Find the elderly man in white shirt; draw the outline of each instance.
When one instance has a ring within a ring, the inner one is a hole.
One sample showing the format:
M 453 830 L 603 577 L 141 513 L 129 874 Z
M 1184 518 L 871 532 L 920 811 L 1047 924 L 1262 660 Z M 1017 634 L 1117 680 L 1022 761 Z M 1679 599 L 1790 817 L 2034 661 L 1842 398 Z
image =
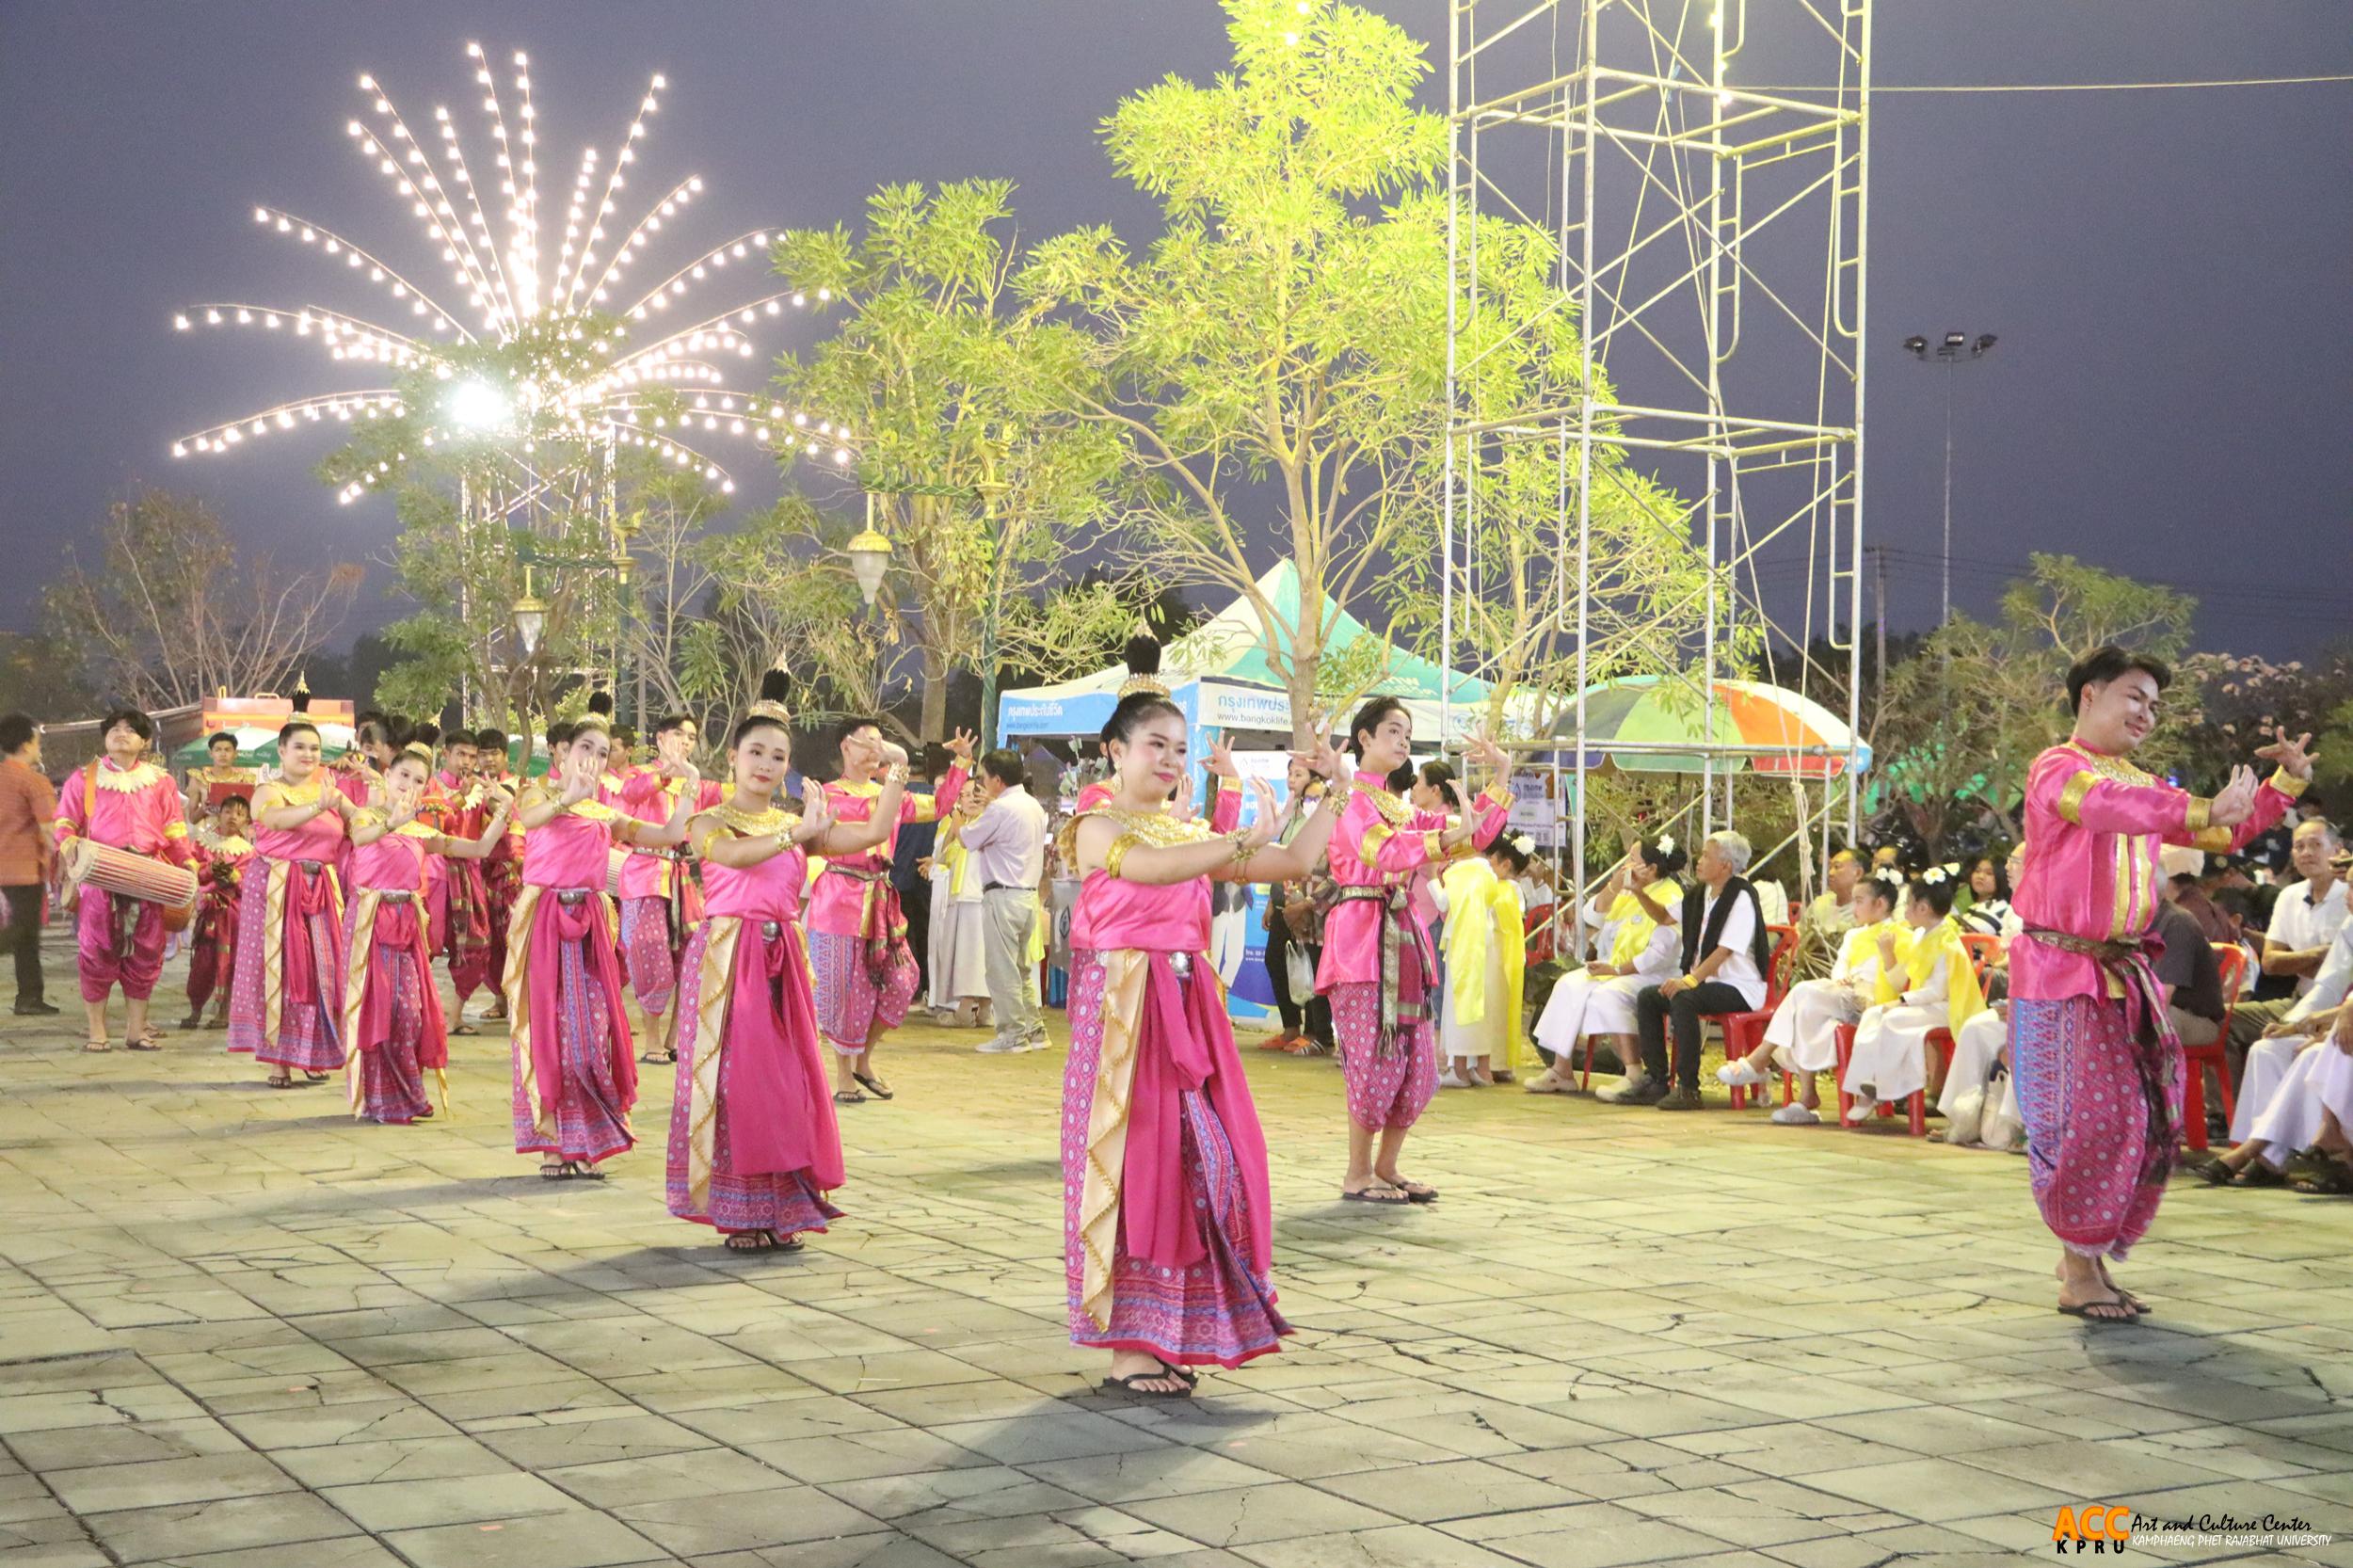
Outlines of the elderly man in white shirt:
M 2297 977 L 2297 998 L 2240 1002 L 2232 1024 L 2233 1051 L 2242 1052 L 2287 1014 L 2295 1002 L 2310 991 L 2336 936 L 2348 923 L 2347 883 L 2336 873 L 2334 859 L 2342 847 L 2337 830 L 2327 820 L 2314 817 L 2298 824 L 2292 840 L 2292 861 L 2304 879 L 2280 890 L 2260 957 L 2264 975 Z
M 1026 772 L 1017 753 L 1000 747 L 983 758 L 981 782 L 987 801 L 977 819 L 961 830 L 960 842 L 971 857 L 983 888 L 985 978 L 998 1028 L 996 1035 L 975 1048 L 984 1053 L 1013 1053 L 1045 1048 L 1048 1043 L 1028 956 L 1038 906 L 1048 820 L 1044 808 L 1025 790 Z

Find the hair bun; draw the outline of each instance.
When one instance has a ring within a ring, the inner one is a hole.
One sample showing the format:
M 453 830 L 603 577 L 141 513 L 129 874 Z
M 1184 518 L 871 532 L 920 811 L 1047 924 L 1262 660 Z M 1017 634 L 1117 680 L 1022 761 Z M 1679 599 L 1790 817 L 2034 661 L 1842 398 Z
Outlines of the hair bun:
M 422 745 L 429 749 L 439 744 L 441 734 L 440 727 L 431 721 L 421 721 L 409 728 L 405 737 L 405 744 L 410 745 Z
M 788 702 L 792 693 L 792 679 L 788 671 L 778 665 L 765 672 L 761 678 L 758 697 L 760 701 L 781 704 Z
M 1125 646 L 1124 662 L 1130 675 L 1158 675 L 1160 669 L 1162 648 L 1158 639 L 1146 633 L 1129 637 Z
M 614 696 L 608 692 L 600 690 L 592 694 L 587 700 L 586 711 L 590 713 L 609 718 L 615 711 Z

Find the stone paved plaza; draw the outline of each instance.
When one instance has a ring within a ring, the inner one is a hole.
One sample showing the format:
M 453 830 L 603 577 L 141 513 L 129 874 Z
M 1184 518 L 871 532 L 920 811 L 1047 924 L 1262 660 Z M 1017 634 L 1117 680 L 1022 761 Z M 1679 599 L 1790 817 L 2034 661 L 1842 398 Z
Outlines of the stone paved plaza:
M 1274 1156 L 1278 1284 L 1298 1336 L 1184 1407 L 1108 1399 L 1064 1337 L 1056 1143 L 1060 1054 L 979 1058 L 969 1033 L 910 1028 L 880 1062 L 901 1098 L 845 1111 L 849 1218 L 796 1257 L 730 1256 L 663 1211 L 659 1153 L 671 1086 L 657 1074 L 638 1112 L 644 1144 L 601 1185 L 543 1182 L 509 1149 L 504 1036 L 455 1041 L 454 1117 L 410 1129 L 353 1124 L 335 1086 L 273 1094 L 211 1033 L 173 1033 L 163 1055 L 83 1055 L 72 1017 L 0 1032 L 0 1560 L 17 1568 L 161 1562 L 266 1568 L 567 1568 L 680 1560 L 707 1568 L 1063 1568 L 1146 1559 L 1175 1568 L 1597 1568 L 1646 1562 L 1852 1568 L 1913 1558 L 1961 1563 L 2047 1554 L 2059 1507 L 2123 1503 L 2149 1516 L 2295 1517 L 2339 1539 L 2281 1555 L 2229 1544 L 2133 1546 L 2140 1559 L 2353 1562 L 2353 1204 L 2180 1188 L 2130 1278 L 2162 1311 L 2138 1328 L 2092 1329 L 2052 1312 L 2051 1260 L 2016 1159 L 1931 1146 L 1889 1130 L 1780 1129 L 1721 1109 L 1682 1117 L 1494 1091 L 1444 1094 L 1414 1143 L 1408 1173 L 1445 1189 L 1435 1208 L 1394 1211 L 1337 1203 L 1342 1107 L 1336 1068 L 1246 1051 Z M 52 996 L 72 1000 L 71 956 L 51 945 Z

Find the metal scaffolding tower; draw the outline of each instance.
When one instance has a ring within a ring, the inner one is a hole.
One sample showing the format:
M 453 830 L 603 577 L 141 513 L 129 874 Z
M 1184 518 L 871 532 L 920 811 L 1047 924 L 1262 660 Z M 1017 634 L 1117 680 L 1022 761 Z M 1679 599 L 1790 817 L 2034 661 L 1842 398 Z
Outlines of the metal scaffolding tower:
M 1845 717 L 1852 739 L 1859 721 L 1862 623 L 1864 356 L 1871 0 L 1449 0 L 1449 427 L 1444 520 L 1447 663 L 1453 663 L 1456 593 L 1488 592 L 1463 549 L 1480 495 L 1461 475 L 1504 442 L 1541 441 L 1559 455 L 1558 614 L 1576 651 L 1575 761 L 1585 766 L 1588 634 L 1597 564 L 1588 558 L 1597 486 L 1615 483 L 1595 449 L 1613 449 L 1683 500 L 1683 525 L 1707 563 L 1702 633 L 1669 656 L 1700 695 L 1721 677 L 1751 675 L 1802 687 L 1815 640 L 1844 658 Z M 1463 391 L 1475 369 L 1455 302 L 1476 288 L 1481 224 L 1544 226 L 1559 245 L 1558 286 L 1574 299 L 1584 360 L 1577 395 L 1471 419 Z M 1717 733 L 1709 700 L 1694 809 L 1703 834 L 1730 808 L 1732 773 L 1760 759 Z M 1850 835 L 1858 828 L 1857 749 L 1818 760 L 1819 802 L 1801 816 L 1798 839 L 1827 834 L 1840 794 Z M 1583 779 L 1574 792 L 1572 856 L 1577 888 L 1587 886 Z M 1752 651 L 1761 668 L 1726 667 L 1736 641 Z

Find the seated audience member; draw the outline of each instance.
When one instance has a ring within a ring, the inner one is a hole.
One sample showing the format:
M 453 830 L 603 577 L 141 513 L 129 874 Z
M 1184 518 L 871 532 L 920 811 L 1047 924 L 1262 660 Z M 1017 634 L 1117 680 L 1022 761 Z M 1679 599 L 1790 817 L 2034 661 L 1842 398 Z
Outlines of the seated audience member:
M 1950 912 L 1957 889 L 1955 880 L 1940 868 L 1930 868 L 1908 888 L 1906 918 L 1916 935 L 1898 967 L 1892 939 L 1882 940 L 1880 1002 L 1865 1011 L 1859 1022 L 1843 1086 L 1850 1101 L 1845 1120 L 1858 1125 L 1875 1113 L 1881 1101 L 1895 1102 L 1929 1087 L 1928 1034 L 1942 1027 L 1956 1034 L 1985 1006 L 1972 960 Z
M 2309 1074 L 2317 1064 L 2303 1059 L 2342 1036 L 2353 1040 L 2353 1009 L 2345 1005 L 2348 990 L 2353 990 L 2353 925 L 2340 931 L 2312 985 L 2248 1048 L 2228 1134 L 2234 1146 L 2227 1155 L 2201 1150 L 2185 1157 L 2185 1165 L 2208 1181 L 2276 1186 L 2288 1160 L 2318 1135 L 2317 1109 L 2310 1103 Z
M 1638 992 L 1636 1009 L 1642 1061 L 1641 1068 L 1622 1088 L 1604 1097 L 1614 1103 L 1648 1105 L 1670 1111 L 1695 1111 L 1703 1104 L 1698 1082 L 1704 1017 L 1758 1009 L 1766 997 L 1772 941 L 1744 874 L 1754 854 L 1747 838 L 1725 829 L 1707 837 L 1696 864 L 1698 885 L 1684 895 L 1681 920 L 1681 974 Z M 1670 1023 L 1674 1036 L 1672 1069 L 1666 1045 Z
M 1772 1119 L 1781 1125 L 1810 1125 L 1819 1120 L 1817 1075 L 1836 1066 L 1836 1029 L 1856 1022 L 1879 998 L 1882 968 L 1899 966 L 1913 937 L 1895 912 L 1903 888 L 1892 876 L 1874 876 L 1856 882 L 1851 906 L 1857 924 L 1845 936 L 1830 977 L 1798 982 L 1775 1010 L 1761 1045 L 1746 1057 L 1727 1064 L 1717 1072 L 1720 1083 L 1750 1088 L 1767 1083 L 1773 1067 L 1800 1076 L 1799 1098 L 1774 1112 Z
M 1826 890 L 1811 901 L 1800 918 L 1794 974 L 1801 979 L 1823 978 L 1831 974 L 1847 935 L 1858 924 L 1852 904 L 1855 890 L 1865 871 L 1864 856 L 1852 848 L 1837 850 L 1830 858 L 1825 872 Z
M 1963 896 L 1957 899 L 1956 916 L 1961 930 L 1968 935 L 2001 936 L 2010 913 L 2011 882 L 2005 857 L 1986 854 L 1971 861 L 1963 884 Z
M 2013 910 L 2005 916 L 2000 934 L 2002 948 L 1981 976 L 1989 1006 L 1955 1032 L 1954 1057 L 1936 1103 L 1946 1122 L 1942 1140 L 1957 1146 L 1981 1146 L 2008 1152 L 2023 1147 L 2014 1080 L 2008 1073 L 2008 1038 L 2007 968 L 2009 946 L 2023 931 L 2023 922 Z M 2023 867 L 2024 850 L 2012 849 L 2005 868 L 2009 885 L 2013 887 Z
M 2303 879 L 2280 889 L 2273 905 L 2261 956 L 2264 980 L 2256 1000 L 2242 1002 L 2232 1023 L 2233 1048 L 2241 1052 L 2291 1008 L 2295 997 L 2307 992 L 2336 935 L 2347 922 L 2346 885 L 2333 863 L 2341 843 L 2334 826 L 2325 819 L 2313 816 L 2297 826 L 2291 843 L 2291 861 Z
M 1552 1064 L 1523 1086 L 1530 1093 L 1557 1093 L 1572 1088 L 1577 1044 L 1590 1034 L 1609 1037 L 1622 1069 L 1629 1070 L 1636 1057 L 1632 1045 L 1636 1032 L 1635 999 L 1641 990 L 1675 975 L 1681 934 L 1673 917 L 1683 895 L 1673 879 L 1684 870 L 1687 857 L 1671 835 L 1634 848 L 1609 885 L 1586 905 L 1586 920 L 1600 928 L 1593 950 L 1600 957 L 1557 982 L 1534 1030 L 1535 1043 L 1553 1055 Z

